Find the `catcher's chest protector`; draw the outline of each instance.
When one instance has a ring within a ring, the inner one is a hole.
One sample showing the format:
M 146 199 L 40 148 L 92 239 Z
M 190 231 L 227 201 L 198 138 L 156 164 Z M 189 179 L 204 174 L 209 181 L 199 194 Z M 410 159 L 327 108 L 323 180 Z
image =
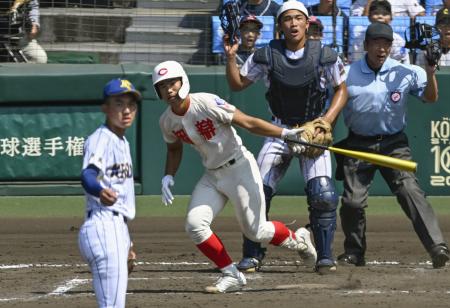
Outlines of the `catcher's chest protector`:
M 327 97 L 326 86 L 322 89 L 320 86 L 319 66 L 336 63 L 337 55 L 335 51 L 325 45 L 323 49 L 319 40 L 307 40 L 303 57 L 297 60 L 288 59 L 285 55 L 285 44 L 284 40 L 272 40 L 269 45 L 256 51 L 253 58 L 256 63 L 268 65 L 269 69 L 269 74 L 270 86 L 266 94 L 272 112 L 277 118 L 281 119 L 283 124 L 292 125 L 301 124 L 316 118 L 322 114 Z

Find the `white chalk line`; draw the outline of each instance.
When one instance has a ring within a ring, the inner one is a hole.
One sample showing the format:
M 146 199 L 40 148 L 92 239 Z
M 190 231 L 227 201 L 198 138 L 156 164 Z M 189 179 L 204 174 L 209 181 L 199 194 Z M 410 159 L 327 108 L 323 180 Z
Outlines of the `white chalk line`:
M 440 295 L 445 294 L 450 295 L 450 291 L 446 291 L 426 290 L 389 290 L 367 289 L 360 289 L 358 290 L 342 290 L 338 292 L 342 295 L 384 295 L 389 294 L 394 295 L 403 294 L 407 295 L 420 294 L 435 294 Z
M 33 264 L 0 264 L 0 270 L 18 269 L 31 268 L 62 268 L 83 267 L 87 267 L 87 264 L 57 264 L 41 263 Z M 192 265 L 196 266 L 201 265 L 211 265 L 207 262 L 137 262 L 137 265 L 168 265 L 172 266 L 177 265 L 177 266 L 188 265 L 186 266 Z
M 0 298 L 0 302 L 23 301 L 35 301 L 40 299 L 47 298 L 53 296 L 59 296 L 64 295 L 69 291 L 74 288 L 78 286 L 86 283 L 92 280 L 90 279 L 85 279 L 73 278 L 75 279 L 70 279 L 66 281 L 62 284 L 58 286 L 52 291 L 46 294 L 27 297 L 23 297 L 17 298 L 18 297 L 10 298 Z
M 25 301 L 34 301 L 45 298 L 61 296 L 69 296 L 68 292 L 73 289 L 80 286 L 91 283 L 92 279 L 88 278 L 88 279 L 73 278 L 63 282 L 62 284 L 57 286 L 54 290 L 46 294 L 42 295 L 33 296 L 27 297 L 22 297 L 0 298 L 0 302 Z M 190 276 L 181 276 L 175 277 L 172 276 L 168 277 L 131 277 L 127 280 L 132 281 L 140 281 L 147 280 L 145 281 L 156 280 L 191 280 L 198 279 L 198 277 Z M 255 274 L 247 278 L 247 280 L 255 280 L 263 278 L 261 274 Z M 208 275 L 208 279 L 217 279 L 217 275 Z M 165 294 L 180 294 L 180 292 L 165 292 Z M 127 294 L 134 294 L 131 292 L 127 292 Z M 91 292 L 89 293 L 93 295 L 95 293 Z
M 51 292 L 47 294 L 47 296 L 56 295 L 54 296 L 62 295 L 66 293 L 72 289 L 78 286 L 89 282 L 93 280 L 91 279 L 80 279 L 76 278 L 67 281 L 61 285 L 59 286 Z
M 16 269 L 37 268 L 68 268 L 87 267 L 87 264 L 59 264 L 41 263 L 33 264 L 0 264 L 0 270 L 12 270 Z M 396 266 L 400 265 L 405 266 L 431 266 L 433 262 L 428 261 L 413 263 L 402 263 L 398 261 L 379 261 L 375 260 L 366 262 L 366 265 L 379 266 Z M 212 263 L 204 262 L 153 262 L 139 261 L 136 265 L 146 265 L 153 266 L 151 265 L 166 266 L 208 266 Z M 302 264 L 298 261 L 267 261 L 269 262 L 264 262 L 263 266 L 267 267 L 274 266 L 272 267 L 287 266 L 297 266 Z
M 0 298 L 0 302 L 27 301 L 34 301 L 45 298 L 63 296 L 70 296 L 72 295 L 67 293 L 74 288 L 93 282 L 91 278 L 81 279 L 77 277 L 77 278 L 70 279 L 57 286 L 54 290 L 46 294 L 28 297 Z M 398 295 L 429 294 L 450 295 L 450 291 L 406 290 L 391 290 L 369 289 L 358 289 L 356 290 L 336 290 L 337 295 L 347 296 L 370 295 L 384 295 L 388 294 L 393 295 Z M 274 290 L 305 289 L 303 290 L 322 289 L 323 286 L 328 286 L 330 285 L 316 284 L 307 284 L 278 285 L 274 286 Z M 183 280 L 198 279 L 198 277 L 188 276 L 183 276 L 175 277 L 171 276 L 169 277 L 130 277 L 129 281 L 140 281 L 144 280 L 148 281 L 153 280 Z M 263 275 L 259 273 L 256 273 L 251 275 L 247 275 L 247 280 L 254 280 L 263 279 Z M 164 294 L 173 295 L 179 295 L 185 293 L 177 291 L 178 292 L 164 292 Z M 208 278 L 213 279 L 217 278 L 217 275 L 208 275 Z M 94 292 L 86 292 L 90 295 L 94 295 Z M 251 288 L 247 288 L 242 291 L 249 290 L 254 290 Z M 127 292 L 127 294 L 132 295 L 132 292 Z

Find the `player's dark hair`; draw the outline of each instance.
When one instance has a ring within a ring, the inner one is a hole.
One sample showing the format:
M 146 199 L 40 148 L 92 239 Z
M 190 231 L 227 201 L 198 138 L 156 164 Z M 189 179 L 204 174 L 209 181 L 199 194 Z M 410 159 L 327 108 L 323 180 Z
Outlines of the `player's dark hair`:
M 375 14 L 375 13 L 379 13 L 386 14 L 392 16 L 392 8 L 390 2 L 386 0 L 374 0 L 371 4 L 369 8 L 369 16 Z

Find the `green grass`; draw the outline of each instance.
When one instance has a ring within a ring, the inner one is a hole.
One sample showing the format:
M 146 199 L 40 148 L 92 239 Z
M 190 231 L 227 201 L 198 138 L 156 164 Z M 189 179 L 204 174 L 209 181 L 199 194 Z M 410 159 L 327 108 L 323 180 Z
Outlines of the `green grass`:
M 0 197 L 0 217 L 5 218 L 34 218 L 57 217 L 84 217 L 85 198 L 81 196 L 28 197 Z M 189 196 L 176 196 L 175 200 L 173 205 L 167 207 L 162 204 L 160 196 L 137 196 L 137 217 L 157 217 L 164 216 L 181 217 L 185 215 L 187 204 L 189 200 Z M 294 216 L 307 215 L 306 197 L 277 196 L 273 199 L 271 213 L 274 215 L 286 216 L 284 215 Z M 369 215 L 404 215 L 395 198 L 391 197 L 371 197 L 369 200 L 369 207 L 367 211 Z M 450 197 L 430 197 L 429 200 L 438 215 L 450 215 Z M 228 203 L 221 216 L 232 216 L 233 212 L 232 205 Z

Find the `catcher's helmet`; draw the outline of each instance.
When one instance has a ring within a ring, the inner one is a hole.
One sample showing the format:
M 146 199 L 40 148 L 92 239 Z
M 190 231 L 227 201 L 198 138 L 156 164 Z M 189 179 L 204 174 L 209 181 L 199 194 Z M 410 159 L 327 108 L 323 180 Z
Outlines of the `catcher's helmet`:
M 159 92 L 157 87 L 157 83 L 164 80 L 175 78 L 182 78 L 182 85 L 177 95 L 182 99 L 186 98 L 190 90 L 190 86 L 188 78 L 181 64 L 175 61 L 166 61 L 161 63 L 160 63 L 154 68 L 152 76 L 153 85 L 158 96 L 161 100 L 161 96 Z

